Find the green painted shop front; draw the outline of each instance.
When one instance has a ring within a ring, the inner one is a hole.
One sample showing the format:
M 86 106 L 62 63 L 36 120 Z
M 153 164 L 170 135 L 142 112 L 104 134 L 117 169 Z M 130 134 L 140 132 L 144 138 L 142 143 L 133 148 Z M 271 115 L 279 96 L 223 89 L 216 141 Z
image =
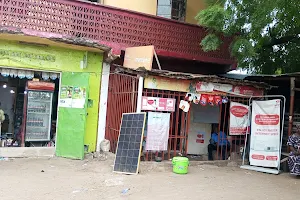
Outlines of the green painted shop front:
M 103 53 L 99 52 L 89 52 L 78 49 L 53 46 L 49 45 L 39 45 L 27 43 L 22 43 L 14 41 L 0 40 L 0 68 L 2 67 L 15 69 L 34 70 L 60 73 L 60 89 L 67 86 L 84 88 L 87 91 L 83 108 L 62 107 L 58 107 L 57 119 L 56 142 L 56 156 L 78 159 L 84 159 L 84 151 L 92 152 L 96 151 L 97 137 L 98 118 L 101 74 L 103 61 Z M 83 68 L 80 63 L 86 59 L 87 63 Z

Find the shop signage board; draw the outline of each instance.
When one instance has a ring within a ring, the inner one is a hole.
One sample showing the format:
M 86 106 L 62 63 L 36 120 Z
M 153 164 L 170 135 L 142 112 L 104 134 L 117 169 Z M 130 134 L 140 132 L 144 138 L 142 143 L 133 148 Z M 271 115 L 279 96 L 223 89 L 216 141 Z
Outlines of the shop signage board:
M 253 101 L 252 106 L 251 131 L 250 155 L 249 157 L 250 161 L 250 165 L 258 166 L 263 167 L 278 167 L 280 163 L 280 102 L 279 98 L 274 100 L 262 101 Z
M 150 89 L 157 89 L 162 90 L 175 91 L 191 93 L 201 93 L 205 92 L 214 93 L 228 93 L 244 95 L 249 96 L 262 96 L 264 91 L 251 86 L 235 86 L 228 84 L 213 83 L 203 82 L 197 82 L 189 80 L 182 80 L 156 76 L 150 76 L 146 78 L 145 77 L 144 86 L 145 88 Z
M 234 86 L 233 91 L 233 93 L 249 96 L 262 96 L 263 94 L 263 90 L 260 90 L 256 88 L 249 86 Z
M 172 79 L 170 78 L 155 76 L 148 76 L 150 77 L 146 77 L 144 81 L 144 87 L 150 89 L 156 89 L 173 91 L 188 92 L 190 92 L 189 88 L 190 86 L 191 81 L 187 80 Z
M 132 47 L 126 48 L 125 53 L 124 61 L 123 66 L 127 68 L 136 69 L 143 67 L 147 70 L 151 70 L 152 68 L 153 59 L 154 55 L 154 46 L 142 46 L 140 47 Z
M 232 135 L 245 135 L 247 131 L 248 123 L 248 118 L 249 106 L 240 103 L 232 102 L 230 104 L 230 121 L 229 134 Z
M 168 142 L 170 123 L 170 113 L 169 113 L 148 112 L 147 134 L 146 149 L 148 151 L 166 151 L 168 146 Z
M 48 91 L 48 90 L 50 91 L 54 91 L 55 89 L 55 84 L 50 82 L 38 81 L 28 81 L 27 84 L 27 88 L 33 90 Z
M 164 111 L 173 112 L 175 111 L 175 107 L 176 99 L 168 98 L 150 97 L 143 96 L 142 99 L 142 110 L 149 111 Z
M 56 61 L 56 57 L 52 55 L 48 54 L 42 54 L 29 52 L 21 51 L 17 51 L 4 49 L 0 49 L 0 56 L 2 57 L 9 56 L 19 58 L 24 58 L 36 60 L 45 61 L 54 62 Z

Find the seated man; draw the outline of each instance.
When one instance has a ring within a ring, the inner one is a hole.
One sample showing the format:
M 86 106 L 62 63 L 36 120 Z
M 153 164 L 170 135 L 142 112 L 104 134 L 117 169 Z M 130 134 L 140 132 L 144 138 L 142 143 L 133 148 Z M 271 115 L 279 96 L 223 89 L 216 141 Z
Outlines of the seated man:
M 218 127 L 215 126 L 214 129 L 213 133 L 211 135 L 210 143 L 208 146 L 208 158 L 209 160 L 213 160 L 213 156 L 212 154 L 215 149 L 216 151 L 218 146 L 221 151 L 222 159 L 225 160 L 226 158 L 227 150 L 231 149 L 230 148 L 230 144 L 225 133 L 221 131 L 218 131 Z

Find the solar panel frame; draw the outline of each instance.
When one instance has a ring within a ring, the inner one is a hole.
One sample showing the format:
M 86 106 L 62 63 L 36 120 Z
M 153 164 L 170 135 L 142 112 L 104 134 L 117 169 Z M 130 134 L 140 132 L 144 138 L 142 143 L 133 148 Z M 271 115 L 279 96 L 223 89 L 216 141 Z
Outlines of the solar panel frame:
M 146 112 L 143 112 L 139 113 L 123 113 L 122 116 L 119 133 L 117 146 L 115 159 L 114 161 L 114 165 L 113 172 L 116 173 L 127 174 L 131 174 L 135 175 L 138 174 L 142 147 L 144 132 L 146 120 Z M 121 170 L 122 163 L 118 164 L 119 170 L 116 170 L 116 162 L 119 157 L 120 162 L 121 162 L 122 154 L 123 153 L 125 152 L 123 147 L 119 149 L 120 145 L 128 145 L 127 150 L 126 162 L 124 163 L 127 163 L 128 155 L 128 151 L 132 151 L 133 153 L 131 154 L 135 155 L 135 157 L 131 157 L 130 156 L 132 165 L 126 165 L 131 167 L 133 170 L 136 166 L 136 170 L 134 173 L 127 170 L 128 171 Z M 122 131 L 130 131 L 130 134 L 133 130 L 134 132 L 135 139 L 137 143 L 132 144 L 130 139 L 126 141 L 126 136 L 131 137 L 129 133 L 127 136 L 125 132 L 124 135 Z M 142 132 L 139 136 L 137 133 L 142 127 Z M 130 147 L 134 147 L 132 146 L 139 147 L 137 148 L 130 149 Z M 134 165 L 136 161 L 137 158 L 137 163 L 138 164 Z M 122 141 L 120 141 L 120 138 L 122 138 Z M 124 138 L 124 143 L 123 141 Z M 125 142 L 127 141 L 128 143 Z

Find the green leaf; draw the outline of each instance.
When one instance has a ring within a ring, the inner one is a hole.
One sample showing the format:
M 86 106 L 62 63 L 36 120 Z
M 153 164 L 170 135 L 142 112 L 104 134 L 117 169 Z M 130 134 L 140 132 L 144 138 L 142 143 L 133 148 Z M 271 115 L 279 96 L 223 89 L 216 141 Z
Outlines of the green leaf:
M 204 38 L 203 39 L 200 44 L 202 47 L 203 51 L 207 52 L 210 51 L 214 51 L 218 49 L 222 43 L 222 42 L 217 35 L 214 34 L 210 34 L 208 35 Z
M 207 9 L 200 11 L 196 18 L 200 25 L 207 27 L 207 36 L 201 42 L 202 49 L 205 51 L 212 51 L 216 50 L 220 47 L 221 41 L 219 36 L 222 34 L 235 37 L 230 47 L 231 54 L 237 59 L 239 67 L 244 68 L 257 73 L 266 73 L 270 74 L 281 73 L 288 73 L 300 71 L 300 59 L 299 55 L 300 49 L 300 5 L 299 0 L 211 0 L 207 0 Z
M 226 17 L 227 16 L 226 12 L 223 7 L 222 7 L 219 5 L 215 5 L 213 6 L 212 6 L 207 9 L 200 12 L 199 13 L 195 18 L 198 22 L 199 24 L 203 26 L 208 27 L 216 31 L 223 31 L 224 26 Z

